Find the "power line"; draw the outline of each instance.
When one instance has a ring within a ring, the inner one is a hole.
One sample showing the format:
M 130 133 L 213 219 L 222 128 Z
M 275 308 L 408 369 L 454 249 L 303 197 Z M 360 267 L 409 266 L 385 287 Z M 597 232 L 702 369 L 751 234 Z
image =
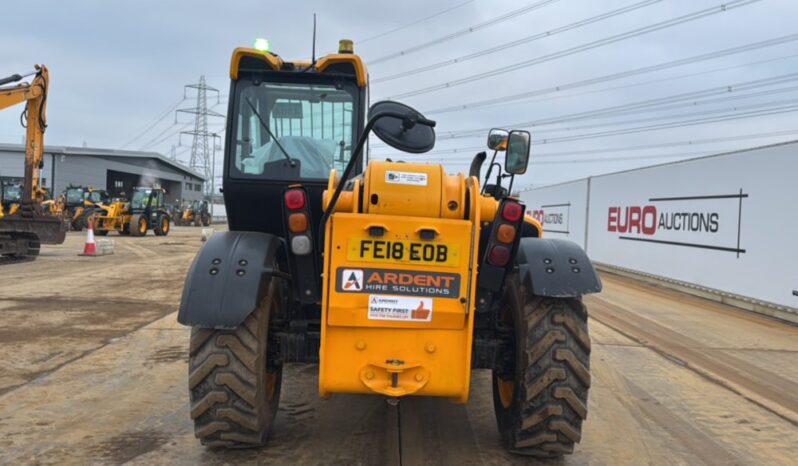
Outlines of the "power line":
M 437 114 L 476 108 L 508 102 L 515 102 L 521 99 L 556 93 L 568 90 L 653 72 L 741 53 L 791 42 L 798 40 L 798 34 L 791 34 L 771 39 L 752 43 L 677 60 L 662 63 L 597 77 L 516 94 L 446 107 L 424 111 L 425 114 Z M 790 58 L 797 55 L 790 55 L 783 58 Z
M 130 145 L 134 142 L 139 139 L 143 136 L 173 112 L 185 99 L 185 97 L 183 97 L 174 104 L 167 109 L 161 113 L 157 117 L 134 137 L 123 145 L 118 148 L 123 149 Z
M 442 140 L 482 138 L 493 127 L 516 128 L 529 128 L 574 121 L 677 109 L 685 106 L 692 107 L 784 93 L 798 91 L 798 86 L 793 86 L 743 94 L 700 100 L 686 101 L 695 97 L 706 97 L 769 86 L 798 79 L 798 72 L 784 75 L 719 87 L 655 99 L 571 114 L 550 118 L 482 128 L 438 133 L 438 138 Z M 695 116 L 777 106 L 793 100 L 782 100 L 739 107 L 719 109 L 675 115 L 662 115 L 645 119 L 636 119 L 629 121 L 604 122 L 595 124 L 538 131 L 536 134 L 602 127 L 665 120 Z M 381 144 L 373 144 L 372 148 L 378 149 L 388 146 Z
M 574 150 L 570 151 L 545 153 L 534 157 L 535 159 L 542 158 L 582 155 L 622 152 L 684 146 L 690 146 L 756 139 L 768 138 L 782 136 L 789 136 L 798 134 L 798 129 L 790 130 L 721 137 L 685 140 L 627 146 L 620 146 L 596 149 Z M 426 157 L 432 154 L 450 154 L 469 153 L 468 158 L 464 156 L 442 158 L 438 160 L 461 161 L 471 160 L 471 155 L 474 151 L 485 150 L 486 144 L 475 146 L 431 151 L 424 154 L 408 154 L 406 155 Z M 533 146 L 533 150 L 538 149 Z
M 378 58 L 373 60 L 369 60 L 369 66 L 371 66 L 400 57 L 437 45 L 474 32 L 500 23 L 535 10 L 560 0 L 541 0 L 521 8 L 480 23 L 458 30 L 454 32 L 434 39 Z
M 763 116 L 767 116 L 798 111 L 798 105 L 789 105 L 770 109 L 766 109 L 740 113 L 736 114 L 701 118 L 653 125 L 633 127 L 624 129 L 610 130 L 579 135 L 558 137 L 542 139 L 534 142 L 537 144 L 548 144 L 574 141 L 588 139 L 592 139 L 604 137 L 631 134 L 650 131 L 683 127 L 688 126 L 720 122 Z
M 667 158 L 691 157 L 712 155 L 718 153 L 718 151 L 694 151 L 688 152 L 650 155 L 642 155 L 615 157 L 603 157 L 584 159 L 550 160 L 540 160 L 534 157 L 530 162 L 530 166 L 543 165 L 574 164 L 609 162 L 617 161 L 640 160 Z M 438 158 L 434 160 L 448 160 L 444 158 Z M 459 162 L 460 163 L 467 163 L 467 161 Z
M 765 109 L 755 110 L 745 112 L 740 112 L 728 115 L 722 115 L 710 117 L 697 118 L 679 121 L 611 130 L 573 135 L 556 137 L 543 138 L 532 141 L 533 146 L 538 146 L 583 140 L 589 140 L 612 136 L 624 135 L 690 126 L 729 121 L 788 113 L 798 111 L 798 104 Z M 484 149 L 480 146 L 448 150 L 448 153 L 456 153 Z M 443 151 L 432 151 L 424 154 L 424 156 L 435 153 L 447 153 Z M 373 154 L 378 156 L 381 154 Z
M 782 108 L 787 103 L 794 104 L 798 104 L 798 98 L 793 98 L 748 105 L 723 108 L 669 115 L 663 115 L 646 118 L 638 118 L 626 120 L 607 122 L 602 122 L 578 126 L 550 129 L 545 133 L 592 129 L 596 128 L 628 125 L 638 123 L 646 123 L 683 118 L 697 117 L 716 114 L 726 114 L 733 115 L 745 110 L 753 110 Z
M 761 1 L 762 0 L 737 0 L 710 8 L 697 11 L 675 18 L 594 41 L 574 47 L 495 69 L 454 80 L 398 94 L 388 99 L 395 100 L 416 96 L 453 87 L 518 70 L 578 53 L 675 26 L 707 17 Z
M 791 73 L 774 77 L 709 88 L 697 91 L 683 93 L 652 99 L 569 114 L 561 116 L 474 129 L 443 132 L 437 134 L 440 139 L 453 139 L 486 132 L 495 127 L 518 128 L 528 128 L 580 120 L 635 113 L 668 110 L 685 106 L 695 106 L 769 95 L 785 92 L 791 92 L 797 89 L 793 86 L 766 91 L 725 97 L 720 99 L 690 100 L 705 97 L 736 93 L 742 91 L 760 88 L 797 80 L 798 73 Z M 667 106 L 678 102 L 681 104 Z
M 474 59 L 552 36 L 607 19 L 661 2 L 663 0 L 644 0 L 644 1 L 633 4 L 560 27 L 532 35 L 513 41 L 502 44 L 476 52 L 451 59 L 420 67 L 404 71 L 391 75 L 371 80 L 372 83 L 381 83 L 408 76 L 412 76 L 416 74 L 441 68 Z
M 355 41 L 358 45 L 372 41 L 397 32 L 445 14 L 474 2 L 476 0 L 467 0 L 467 1 L 457 4 L 451 7 L 430 15 L 413 21 L 403 25 L 387 31 L 368 37 L 364 39 L 360 39 Z

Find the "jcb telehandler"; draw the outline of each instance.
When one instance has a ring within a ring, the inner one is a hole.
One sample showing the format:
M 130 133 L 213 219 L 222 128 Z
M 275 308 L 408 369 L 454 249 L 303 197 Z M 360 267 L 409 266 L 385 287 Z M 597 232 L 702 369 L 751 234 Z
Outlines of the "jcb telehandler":
M 483 196 L 478 175 L 485 153 L 478 154 L 471 176 L 447 174 L 442 166 L 364 160 L 364 148 L 370 131 L 400 152 L 423 153 L 434 147 L 434 123 L 403 104 L 386 101 L 367 106 L 367 73 L 348 41 L 341 41 L 339 52 L 312 61 L 291 62 L 265 50 L 237 49 L 232 53 L 230 102 L 227 123 L 223 188 L 230 231 L 213 235 L 196 256 L 186 278 L 178 320 L 192 327 L 188 384 L 196 437 L 209 447 L 245 447 L 265 444 L 278 406 L 283 366 L 294 361 L 319 363 L 319 394 L 354 393 L 379 395 L 394 399 L 412 395 L 445 397 L 456 403 L 467 403 L 472 369 L 492 369 L 494 407 L 499 430 L 507 447 L 516 453 L 551 457 L 571 452 L 580 439 L 590 382 L 587 314 L 581 295 L 600 291 L 601 284 L 586 254 L 574 243 L 541 238 L 541 224 L 524 214 L 524 205 L 498 186 Z M 525 172 L 529 157 L 530 133 L 493 131 L 489 147 L 506 150 L 504 167 L 509 177 Z
M 80 231 L 87 226 L 87 221 L 90 215 L 103 204 L 108 204 L 108 195 L 106 191 L 84 186 L 77 186 L 69 185 L 64 192 L 64 215 L 69 222 L 72 229 L 76 231 Z
M 196 200 L 185 205 L 179 213 L 179 217 L 176 220 L 176 224 L 186 226 L 209 226 L 211 223 L 211 216 L 208 200 Z
M 116 231 L 122 235 L 145 236 L 149 229 L 153 229 L 156 236 L 164 236 L 168 234 L 171 228 L 171 219 L 165 208 L 164 199 L 165 192 L 162 188 L 150 187 L 136 187 L 130 200 L 116 200 L 107 205 L 100 204 L 88 218 L 87 222 L 92 222 L 96 234 L 103 236 L 107 235 L 109 231 Z

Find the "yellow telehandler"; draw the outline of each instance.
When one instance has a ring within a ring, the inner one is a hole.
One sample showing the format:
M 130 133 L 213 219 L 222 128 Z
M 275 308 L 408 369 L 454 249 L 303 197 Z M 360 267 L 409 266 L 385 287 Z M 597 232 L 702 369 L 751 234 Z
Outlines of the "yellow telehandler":
M 525 131 L 491 130 L 487 145 L 497 154 L 505 151 L 504 172 L 490 190 L 482 190 L 479 176 L 485 153 L 478 154 L 470 174 L 448 174 L 443 166 L 370 160 L 364 163 L 364 148 L 370 132 L 398 151 L 423 154 L 435 146 L 434 122 L 399 102 L 384 101 L 368 106 L 368 77 L 362 59 L 353 53 L 351 41 L 342 40 L 337 53 L 309 61 L 288 61 L 267 50 L 238 48 L 232 54 L 223 182 L 229 231 L 214 234 L 200 250 L 187 275 L 177 320 L 191 327 L 188 386 L 196 437 L 211 448 L 257 447 L 266 443 L 279 402 L 283 366 L 295 362 L 318 362 L 320 397 L 349 392 L 398 399 L 408 396 L 435 396 L 466 404 L 473 369 L 492 370 L 494 407 L 500 434 L 509 451 L 546 458 L 571 452 L 580 438 L 590 383 L 587 311 L 580 297 L 601 290 L 601 283 L 583 249 L 570 242 L 542 238 L 542 227 L 500 183 L 527 171 L 531 136 Z

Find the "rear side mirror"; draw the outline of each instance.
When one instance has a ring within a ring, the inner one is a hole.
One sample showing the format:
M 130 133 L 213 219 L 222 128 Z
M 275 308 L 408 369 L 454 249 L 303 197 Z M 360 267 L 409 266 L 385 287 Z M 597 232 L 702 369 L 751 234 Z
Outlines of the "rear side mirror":
M 511 174 L 518 175 L 523 174 L 526 172 L 530 157 L 531 135 L 526 131 L 514 130 L 509 133 L 507 141 L 507 149 L 504 167 L 506 172 Z
M 388 145 L 403 152 L 414 153 L 425 153 L 434 147 L 435 141 L 434 122 L 423 117 L 420 113 L 408 106 L 395 101 L 381 101 L 372 105 L 369 112 L 373 133 Z
M 497 151 L 503 151 L 507 149 L 507 144 L 509 135 L 508 131 L 501 129 L 495 128 L 490 130 L 487 144 L 489 149 Z

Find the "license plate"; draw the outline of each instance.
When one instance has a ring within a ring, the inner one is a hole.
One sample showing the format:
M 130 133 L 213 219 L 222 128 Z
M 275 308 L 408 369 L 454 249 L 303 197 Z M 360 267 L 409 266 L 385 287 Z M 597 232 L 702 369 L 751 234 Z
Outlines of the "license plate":
M 459 265 L 459 245 L 440 242 L 417 242 L 405 240 L 386 240 L 367 238 L 351 238 L 348 243 L 347 260 L 352 261 L 416 264 L 424 264 L 455 267 Z

